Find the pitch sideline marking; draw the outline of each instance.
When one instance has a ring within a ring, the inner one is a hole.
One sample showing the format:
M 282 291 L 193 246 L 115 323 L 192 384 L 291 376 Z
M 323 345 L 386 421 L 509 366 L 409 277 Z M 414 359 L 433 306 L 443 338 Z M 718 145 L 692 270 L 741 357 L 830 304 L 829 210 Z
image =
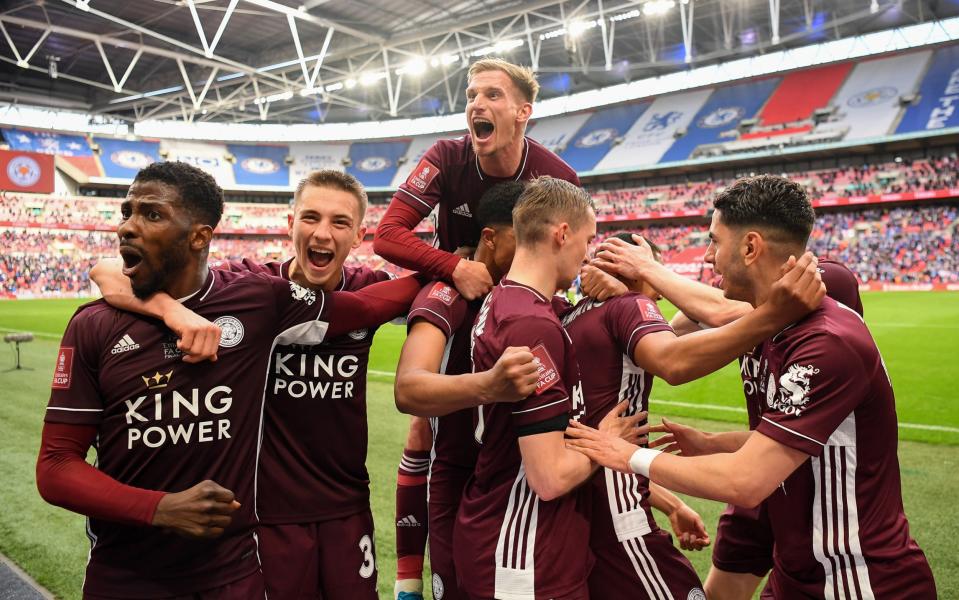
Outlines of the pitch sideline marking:
M 746 413 L 745 408 L 707 404 L 701 404 L 678 401 L 671 401 L 652 399 L 649 402 L 659 405 L 714 410 L 719 411 L 734 412 L 742 414 Z M 951 433 L 959 433 L 959 428 L 955 427 L 899 422 L 898 425 L 901 428 L 944 432 Z M 367 373 L 380 376 L 395 378 L 395 374 L 388 371 L 373 370 L 371 368 Z

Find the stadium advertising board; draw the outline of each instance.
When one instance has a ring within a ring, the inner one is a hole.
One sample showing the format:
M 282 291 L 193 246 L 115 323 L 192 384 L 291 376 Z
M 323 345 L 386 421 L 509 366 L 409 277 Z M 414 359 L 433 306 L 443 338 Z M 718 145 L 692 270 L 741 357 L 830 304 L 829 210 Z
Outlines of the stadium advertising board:
M 379 142 L 359 142 L 351 144 L 349 155 L 351 162 L 346 171 L 357 178 L 365 187 L 385 187 L 391 184 L 396 174 L 400 157 L 405 155 L 410 144 L 410 139 L 401 141 Z
M 19 192 L 51 193 L 55 190 L 54 168 L 54 157 L 50 154 L 16 151 L 0 150 L 0 190 Z
M 832 103 L 837 107 L 838 120 L 818 126 L 817 131 L 847 130 L 843 139 L 848 140 L 881 136 L 888 133 L 901 110 L 900 97 L 914 93 L 930 55 L 930 51 L 921 51 L 861 62 L 853 70 Z
M 959 44 L 939 49 L 934 55 L 931 64 L 921 86 L 919 101 L 907 109 L 895 133 L 906 133 L 915 131 L 936 130 L 959 126 Z
M 287 187 L 289 183 L 289 166 L 285 163 L 290 149 L 286 146 L 264 146 L 234 145 L 230 144 L 227 148 L 234 158 L 233 167 L 234 177 L 237 185 L 247 185 Z
M 677 140 L 662 157 L 661 162 L 666 162 L 686 160 L 699 145 L 718 143 L 727 140 L 734 140 L 736 128 L 742 119 L 753 117 L 766 101 L 779 83 L 778 77 L 718 88 L 712 95 L 709 100 L 695 116 L 687 129 L 686 135 Z
M 227 147 L 223 144 L 163 140 L 161 149 L 167 152 L 166 160 L 185 162 L 201 169 L 212 175 L 221 187 L 234 187 L 233 167 L 227 159 Z
M 649 103 L 640 103 L 602 109 L 592 114 L 574 136 L 572 140 L 559 155 L 578 172 L 591 171 L 610 150 L 618 139 L 624 135 L 648 107 Z
M 295 188 L 300 181 L 313 171 L 330 169 L 344 171 L 344 161 L 349 155 L 350 143 L 295 143 L 290 145 L 289 152 L 293 162 L 289 170 L 289 186 Z
M 712 89 L 702 89 L 684 93 L 658 97 L 635 123 L 626 134 L 623 143 L 613 147 L 596 166 L 596 170 L 633 168 L 657 163 L 674 142 L 679 131 L 687 128 L 694 117 L 704 104 L 711 93 Z
M 153 141 L 133 141 L 95 137 L 94 142 L 100 147 L 100 162 L 106 177 L 113 178 L 132 180 L 140 169 L 160 160 L 159 153 L 160 143 Z

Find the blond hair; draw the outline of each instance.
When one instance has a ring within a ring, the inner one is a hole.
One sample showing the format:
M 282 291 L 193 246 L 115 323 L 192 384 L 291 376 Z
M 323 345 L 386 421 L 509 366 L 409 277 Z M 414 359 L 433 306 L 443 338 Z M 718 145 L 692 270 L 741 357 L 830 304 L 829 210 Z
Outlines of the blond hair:
M 309 186 L 331 188 L 349 193 L 356 198 L 359 215 L 358 227 L 363 222 L 368 205 L 368 198 L 362 184 L 354 177 L 347 173 L 331 169 L 325 169 L 311 172 L 299 182 L 294 193 L 293 202 L 294 211 L 298 204 L 305 188 Z
M 533 72 L 530 68 L 514 64 L 499 58 L 485 58 L 472 63 L 468 71 L 467 78 L 468 83 L 479 73 L 490 71 L 501 71 L 509 77 L 524 99 L 530 103 L 535 102 L 540 87 Z
M 567 181 L 546 176 L 533 179 L 522 194 L 513 210 L 513 220 L 514 230 L 518 245 L 527 246 L 538 244 L 546 238 L 549 228 L 562 223 L 568 223 L 572 229 L 576 230 L 586 222 L 594 210 L 593 200 L 585 190 Z

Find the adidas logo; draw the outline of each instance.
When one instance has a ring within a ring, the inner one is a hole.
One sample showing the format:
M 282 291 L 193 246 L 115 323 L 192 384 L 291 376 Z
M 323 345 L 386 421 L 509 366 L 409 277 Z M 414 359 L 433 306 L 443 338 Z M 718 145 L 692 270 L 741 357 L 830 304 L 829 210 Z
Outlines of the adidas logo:
M 140 345 L 133 340 L 128 334 L 125 334 L 114 346 L 111 351 L 111 354 L 115 355 L 134 350 L 139 349 Z
M 423 525 L 411 514 L 397 521 L 396 524 L 397 527 L 420 527 Z
M 465 217 L 472 218 L 473 216 L 467 203 L 463 203 L 463 204 L 453 209 L 452 212 L 454 214 Z

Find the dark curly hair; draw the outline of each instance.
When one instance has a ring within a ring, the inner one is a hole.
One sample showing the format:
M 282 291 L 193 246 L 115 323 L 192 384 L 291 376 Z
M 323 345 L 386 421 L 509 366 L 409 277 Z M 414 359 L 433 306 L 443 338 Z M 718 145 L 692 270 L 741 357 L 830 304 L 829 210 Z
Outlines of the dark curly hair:
M 772 175 L 761 175 L 741 178 L 718 194 L 714 202 L 714 209 L 719 211 L 722 224 L 732 227 L 755 227 L 774 237 L 778 237 L 782 241 L 794 243 L 804 247 L 812 230 L 815 220 L 815 212 L 805 191 L 801 185 L 786 178 Z
M 476 220 L 480 228 L 491 227 L 497 225 L 503 225 L 512 226 L 513 221 L 512 214 L 513 209 L 518 199 L 527 186 L 527 181 L 509 181 L 497 184 L 485 192 L 480 199 L 477 209 Z
M 132 183 L 160 182 L 176 188 L 183 204 L 197 220 L 214 228 L 218 225 L 224 209 L 223 190 L 218 186 L 213 177 L 195 166 L 182 162 L 154 162 L 138 172 Z

